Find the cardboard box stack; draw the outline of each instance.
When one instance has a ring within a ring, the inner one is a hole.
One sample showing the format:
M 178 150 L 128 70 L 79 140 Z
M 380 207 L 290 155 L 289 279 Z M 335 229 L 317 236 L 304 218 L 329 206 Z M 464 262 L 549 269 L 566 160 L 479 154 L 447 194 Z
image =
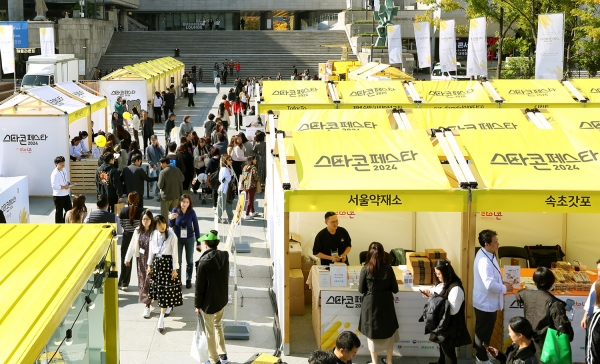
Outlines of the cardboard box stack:
M 304 277 L 301 269 L 297 268 L 295 269 L 290 269 L 289 285 L 290 299 L 290 315 L 304 315 L 304 307 L 305 303 L 304 292 Z
M 411 256 L 407 262 L 407 269 L 412 273 L 415 285 L 428 285 L 432 283 L 432 270 L 431 263 L 429 259 L 425 257 L 421 257 Z
M 312 304 L 312 290 L 310 290 L 309 285 L 305 282 L 307 282 L 309 273 L 312 268 L 316 263 L 311 261 L 311 262 L 306 263 L 303 259 L 302 264 L 302 271 L 304 278 L 304 294 L 305 304 Z
M 447 254 L 446 253 L 443 249 L 438 249 L 435 248 L 431 249 L 425 249 L 426 254 L 428 258 L 429 258 L 431 263 L 432 281 L 434 285 L 437 285 L 439 282 L 435 273 L 434 267 L 439 259 L 445 259 L 449 261 L 447 258 Z

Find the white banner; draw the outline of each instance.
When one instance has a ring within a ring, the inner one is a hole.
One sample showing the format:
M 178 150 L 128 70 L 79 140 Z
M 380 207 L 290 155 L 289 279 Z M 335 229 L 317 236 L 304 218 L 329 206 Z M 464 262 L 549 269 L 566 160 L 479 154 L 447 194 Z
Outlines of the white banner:
M 11 224 L 25 223 L 29 223 L 29 204 L 28 181 L 28 176 L 22 176 L 20 177 L 0 177 L 0 208 L 3 212 L 6 219 L 7 223 Z
M 467 76 L 487 76 L 488 72 L 487 67 L 487 49 L 486 26 L 486 17 L 479 17 L 481 18 L 470 19 L 470 26 L 468 46 L 467 65 Z
M 400 25 L 391 25 L 387 26 L 388 46 L 389 64 L 402 64 L 402 46 L 401 29 Z
M 41 55 L 54 55 L 55 53 L 54 30 L 54 28 L 51 27 L 47 28 L 39 28 L 40 36 L 40 41 Z
M 414 32 L 417 50 L 418 62 L 418 68 L 424 68 L 431 67 L 431 51 L 430 26 L 428 22 L 413 23 Z
M 457 71 L 456 49 L 455 20 L 447 20 L 445 21 L 440 21 L 440 28 L 439 49 L 441 72 Z
M 11 74 L 15 72 L 14 45 L 14 30 L 12 25 L 0 25 L 0 55 L 2 59 L 2 70 L 4 74 Z
M 367 338 L 358 331 L 358 326 L 363 296 L 357 291 L 330 291 L 322 290 L 321 295 L 321 336 L 320 349 L 331 350 L 335 347 L 335 342 L 339 334 L 344 331 L 351 331 L 357 334 L 361 342 L 361 346 L 358 351 L 358 355 L 368 355 Z M 425 335 L 425 324 L 417 321 L 423 312 L 423 307 L 427 301 L 417 292 L 399 292 L 394 295 L 394 305 L 399 324 L 399 340 L 395 342 L 393 350 L 394 355 L 424 357 L 435 357 L 439 355 L 438 345 L 429 341 L 429 335 Z
M 116 101 L 119 96 L 126 100 L 127 104 L 127 110 L 131 111 L 133 107 L 137 107 L 137 110 L 147 110 L 152 107 L 147 105 L 146 80 L 137 80 L 135 81 L 100 81 L 100 93 L 108 98 L 108 104 L 109 116 L 114 110 L 114 106 Z
M 538 30 L 536 54 L 535 79 L 554 79 L 561 80 L 563 75 L 564 45 L 564 13 L 557 14 L 542 14 L 538 16 Z

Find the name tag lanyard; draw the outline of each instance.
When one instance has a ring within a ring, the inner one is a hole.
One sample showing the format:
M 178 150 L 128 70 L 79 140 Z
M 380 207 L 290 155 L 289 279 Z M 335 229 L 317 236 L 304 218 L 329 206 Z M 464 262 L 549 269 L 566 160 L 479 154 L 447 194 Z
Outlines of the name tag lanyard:
M 156 255 L 159 259 L 162 258 L 162 254 L 163 248 L 166 242 L 166 240 L 161 236 L 162 240 L 162 244 L 160 246 Z M 158 239 L 156 242 L 156 246 L 158 246 Z M 159 236 L 162 235 L 163 234 L 159 232 Z

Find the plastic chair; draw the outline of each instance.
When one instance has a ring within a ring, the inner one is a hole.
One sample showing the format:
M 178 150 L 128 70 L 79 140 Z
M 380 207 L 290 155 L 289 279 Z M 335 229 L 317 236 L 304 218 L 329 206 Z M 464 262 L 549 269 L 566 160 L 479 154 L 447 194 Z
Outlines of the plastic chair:
M 519 261 L 519 265 L 524 268 L 529 268 L 530 264 L 528 251 L 524 247 L 506 246 L 501 246 L 498 251 L 498 255 L 500 262 L 501 266 L 510 265 L 503 262 L 503 258 L 517 258 Z

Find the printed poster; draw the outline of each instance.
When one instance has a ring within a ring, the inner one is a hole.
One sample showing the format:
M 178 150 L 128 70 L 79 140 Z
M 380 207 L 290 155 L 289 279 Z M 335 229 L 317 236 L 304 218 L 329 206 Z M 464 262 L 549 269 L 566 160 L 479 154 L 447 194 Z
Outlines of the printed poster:
M 11 74 L 15 72 L 14 45 L 14 31 L 12 25 L 0 25 L 0 53 L 2 61 L 2 70 L 4 74 Z
M 564 13 L 557 14 L 542 14 L 538 16 L 538 30 L 536 54 L 535 79 L 552 79 L 561 80 L 563 75 L 564 29 Z
M 430 26 L 428 22 L 413 23 L 414 32 L 417 50 L 418 62 L 418 68 L 424 68 L 431 67 L 431 61 Z
M 467 76 L 487 76 L 488 72 L 487 67 L 487 48 L 486 25 L 486 18 L 484 17 L 474 19 L 470 19 L 470 25 L 467 60 Z
M 387 27 L 388 44 L 389 62 L 391 65 L 396 64 L 402 64 L 402 46 L 401 29 L 400 25 L 392 25 Z
M 439 50 L 441 71 L 444 72 L 457 71 L 456 48 L 455 20 L 449 20 L 443 21 L 440 21 L 440 27 Z
M 54 32 L 54 28 L 51 27 L 47 28 L 39 28 L 40 36 L 41 55 L 54 55 L 55 53 Z

